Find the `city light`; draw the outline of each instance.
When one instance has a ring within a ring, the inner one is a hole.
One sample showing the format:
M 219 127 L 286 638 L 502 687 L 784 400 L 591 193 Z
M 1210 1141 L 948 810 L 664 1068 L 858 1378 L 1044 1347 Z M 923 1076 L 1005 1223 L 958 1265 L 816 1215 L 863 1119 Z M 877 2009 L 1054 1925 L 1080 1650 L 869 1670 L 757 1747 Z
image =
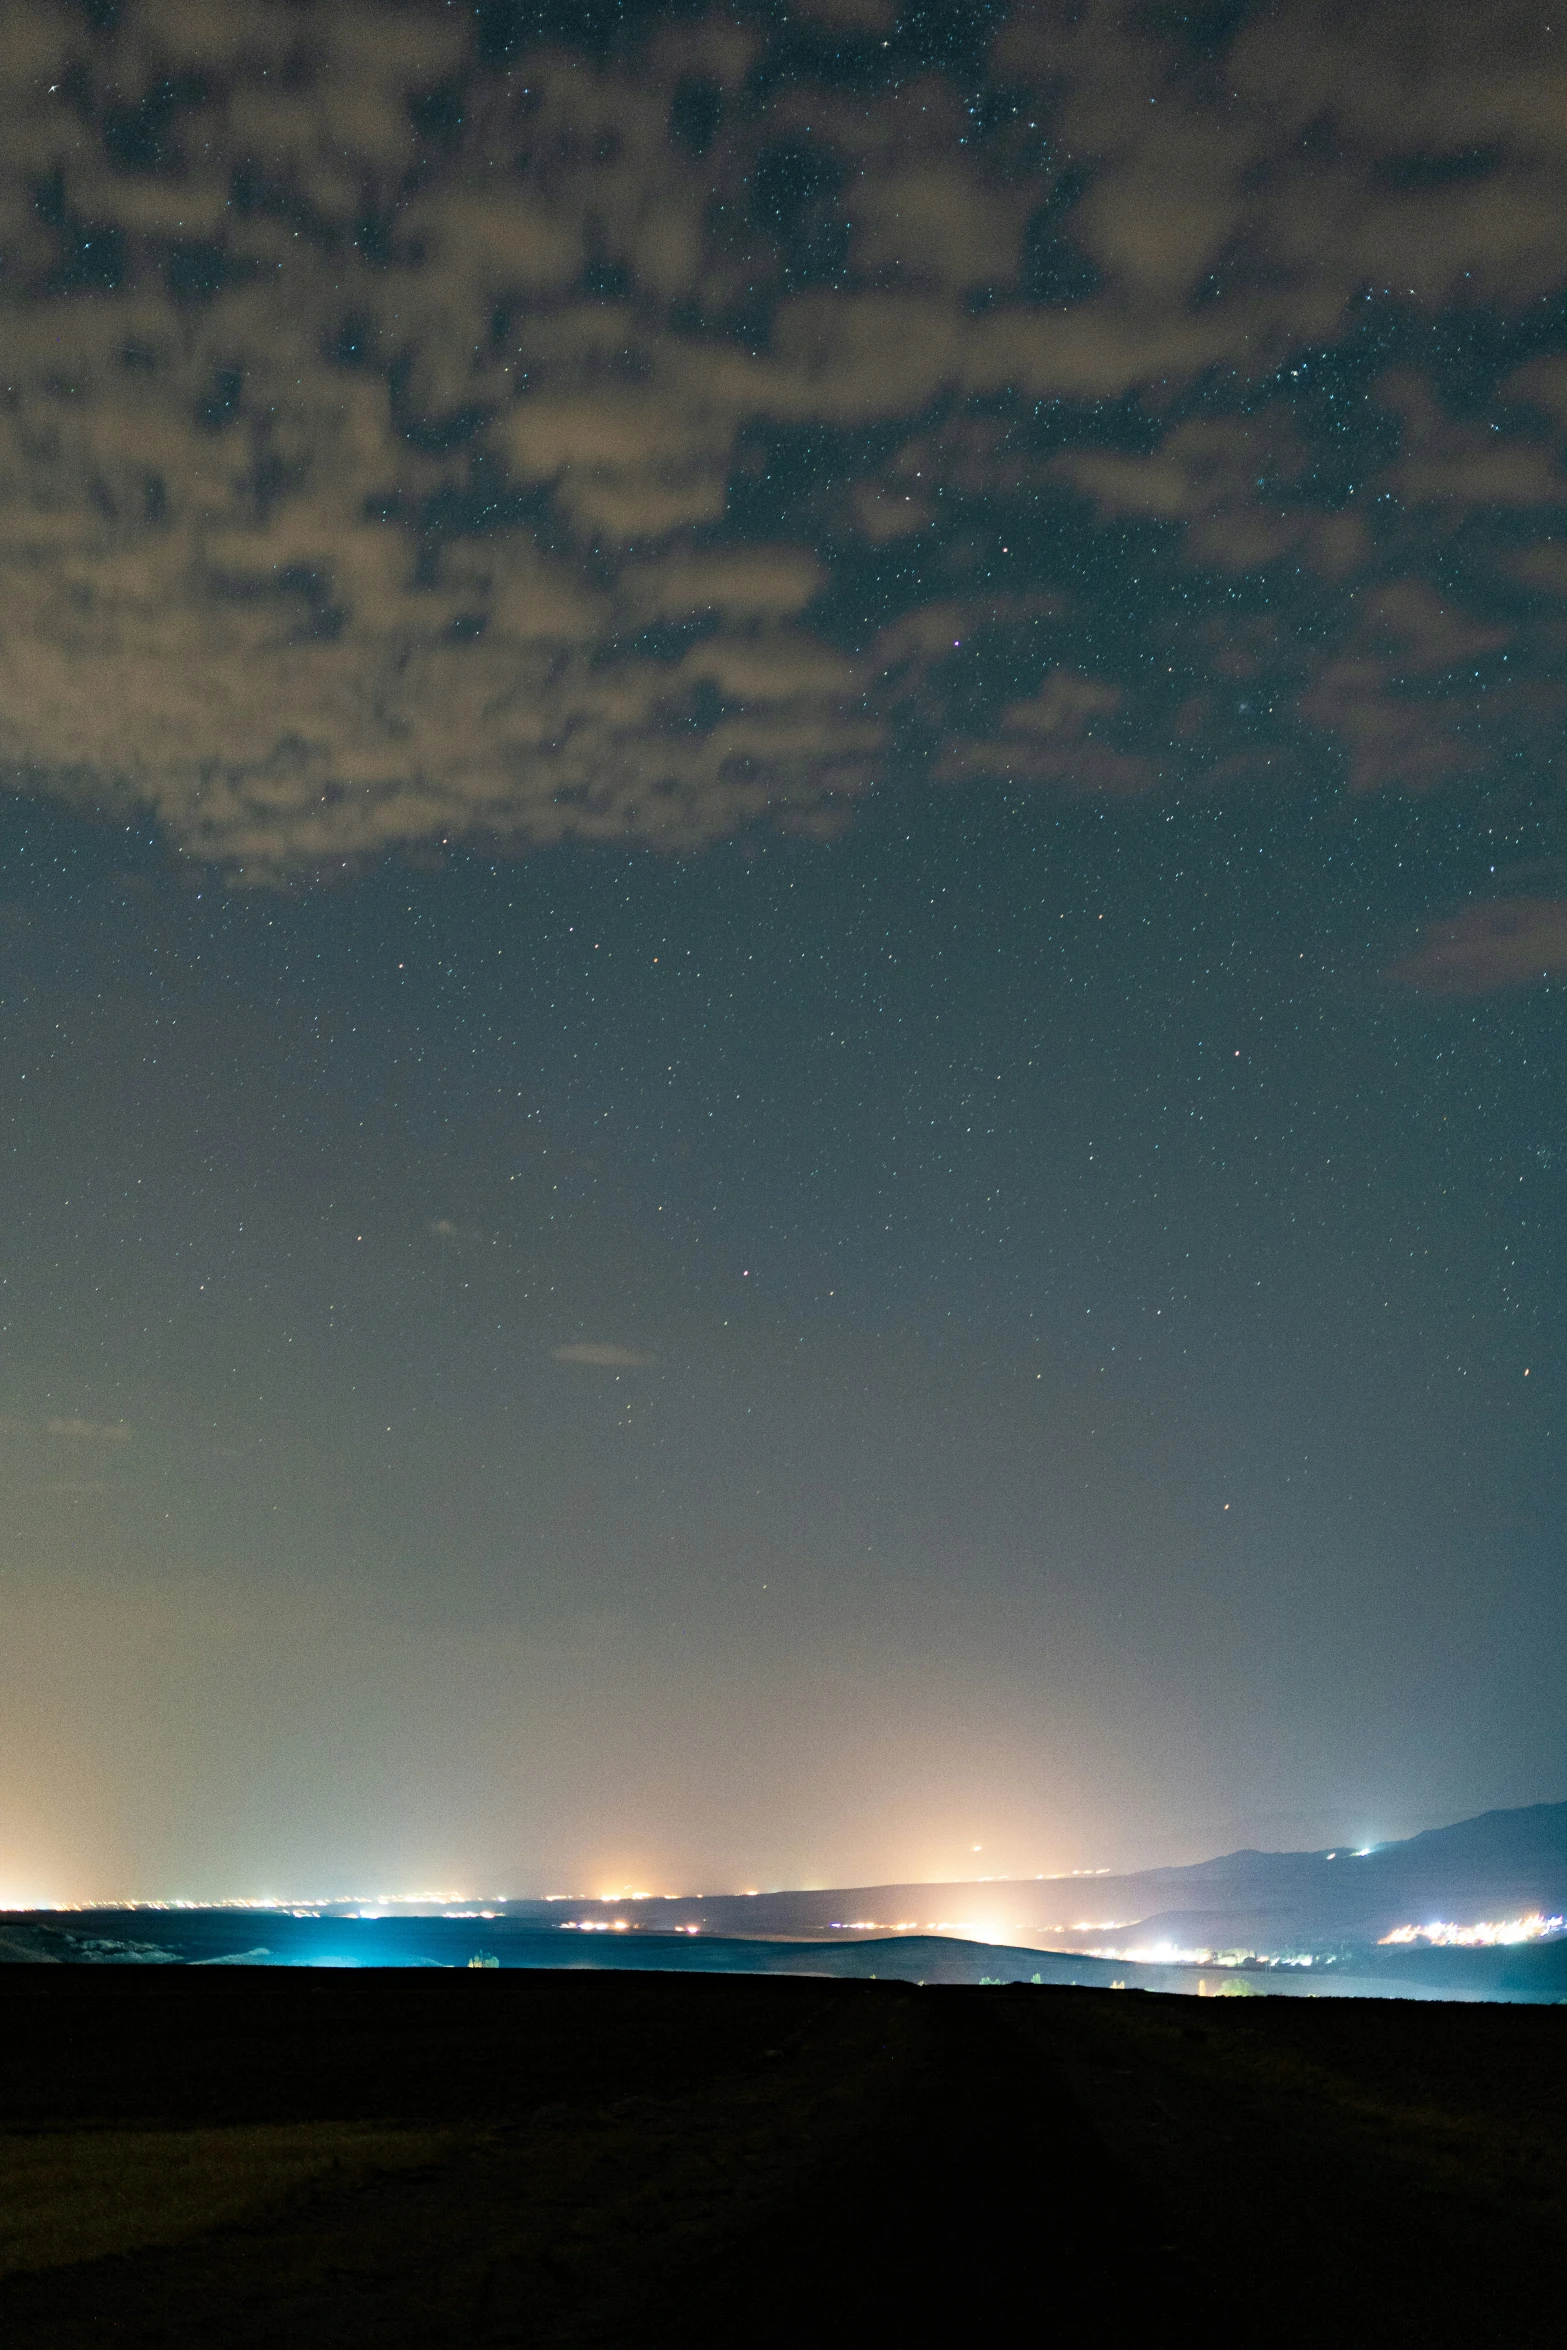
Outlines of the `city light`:
M 1404 1925 L 1379 1938 L 1379 1946 L 1412 1945 L 1421 1942 L 1440 1947 L 1486 1947 L 1519 1944 L 1567 1931 L 1567 1922 L 1561 1914 L 1549 1916 L 1536 1912 L 1506 1921 L 1481 1921 L 1462 1926 L 1444 1920 L 1421 1925 Z

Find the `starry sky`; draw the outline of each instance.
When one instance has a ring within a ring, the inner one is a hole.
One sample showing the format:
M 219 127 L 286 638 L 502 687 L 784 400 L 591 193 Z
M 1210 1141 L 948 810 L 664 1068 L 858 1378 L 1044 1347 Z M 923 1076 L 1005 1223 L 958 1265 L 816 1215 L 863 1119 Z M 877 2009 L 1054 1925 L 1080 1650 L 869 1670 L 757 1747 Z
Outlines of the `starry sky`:
M 1385 1836 L 1567 1792 L 1563 1283 L 1567 962 L 1567 35 L 1529 5 L 742 0 L 727 8 L 544 0 L 16 0 L 0 53 L 0 1900 L 743 1887 L 1116 1867 Z

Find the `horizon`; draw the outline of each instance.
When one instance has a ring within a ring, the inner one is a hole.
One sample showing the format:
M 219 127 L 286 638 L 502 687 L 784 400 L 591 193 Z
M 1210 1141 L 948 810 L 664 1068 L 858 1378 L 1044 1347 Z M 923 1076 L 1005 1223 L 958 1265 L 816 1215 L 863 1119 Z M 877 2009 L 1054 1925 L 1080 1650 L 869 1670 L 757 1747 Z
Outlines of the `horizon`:
M 1368 1858 L 1424 1837 L 1536 1810 L 1567 1811 L 1567 1801 L 1546 1798 L 1524 1805 L 1497 1808 L 1461 1821 L 1448 1821 L 1365 1845 L 1315 1846 L 1276 1851 L 1255 1847 L 1239 1847 L 1192 1861 L 1150 1863 L 1121 1871 L 1105 1865 L 1064 1870 L 991 1874 L 983 1872 L 943 1878 L 864 1879 L 674 1890 L 630 1889 L 523 1892 L 446 1890 L 180 1896 L 137 1895 L 58 1901 L 0 1901 L 0 1915 L 67 1914 L 98 1911 L 165 1913 L 202 1910 L 267 1913 L 357 1909 L 367 1917 L 455 1903 L 497 1905 L 437 1912 L 447 1916 L 498 1917 L 510 1906 L 541 1908 L 561 1904 L 635 1905 L 641 1903 L 760 1899 L 789 1894 L 898 1891 L 926 1885 L 938 1889 L 978 1886 L 1086 1882 L 1179 1872 L 1238 1858 Z

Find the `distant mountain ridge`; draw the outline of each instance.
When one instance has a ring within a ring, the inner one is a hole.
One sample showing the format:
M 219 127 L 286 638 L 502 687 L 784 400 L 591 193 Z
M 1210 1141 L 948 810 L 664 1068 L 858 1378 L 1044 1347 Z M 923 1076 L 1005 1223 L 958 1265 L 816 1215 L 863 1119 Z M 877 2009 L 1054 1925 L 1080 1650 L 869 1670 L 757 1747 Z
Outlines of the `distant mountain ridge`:
M 1204 1861 L 1121 1874 L 1014 1880 L 979 1880 L 596 1903 L 507 1903 L 508 1913 L 558 1921 L 598 1911 L 641 1925 L 767 1937 L 903 1930 L 962 1932 L 1036 1948 L 1076 1950 L 1170 1942 L 1182 1948 L 1245 1948 L 1276 1953 L 1369 1945 L 1400 1928 L 1442 1921 L 1461 1926 L 1567 1913 L 1567 1802 L 1493 1811 L 1363 1852 L 1347 1845 L 1287 1854 L 1245 1849 Z
M 493 1898 L 482 1902 L 317 1900 L 277 1906 L 297 1919 L 437 1918 L 505 1921 L 559 1940 L 560 1964 L 602 1963 L 623 1928 L 622 1951 L 640 1948 L 634 1935 L 723 1937 L 735 1943 L 838 1945 L 895 1938 L 909 1945 L 923 1937 L 1159 1968 L 1250 1953 L 1263 1960 L 1375 1958 L 1375 1963 L 1456 1959 L 1461 1953 L 1430 1948 L 1419 1930 L 1440 1921 L 1459 1929 L 1538 1916 L 1567 1918 L 1567 1801 L 1494 1811 L 1365 1851 L 1346 1845 L 1282 1854 L 1246 1848 L 1197 1862 L 1124 1873 L 650 1897 Z M 176 1951 L 125 1937 L 113 1911 L 0 1917 L 0 1960 L 171 1960 Z M 258 1914 L 247 1907 L 243 1924 L 222 1905 L 197 1913 L 217 1939 L 209 1956 L 233 1963 L 255 1954 L 231 1935 L 255 1936 Z M 1401 1929 L 1415 1929 L 1415 1949 L 1374 1949 Z M 1567 1935 L 1559 1935 L 1545 1971 L 1554 1979 L 1567 1955 Z M 136 1929 L 169 1938 L 173 1917 L 162 1912 Z M 1496 1969 L 1481 1965 L 1474 1980 L 1488 1984 Z

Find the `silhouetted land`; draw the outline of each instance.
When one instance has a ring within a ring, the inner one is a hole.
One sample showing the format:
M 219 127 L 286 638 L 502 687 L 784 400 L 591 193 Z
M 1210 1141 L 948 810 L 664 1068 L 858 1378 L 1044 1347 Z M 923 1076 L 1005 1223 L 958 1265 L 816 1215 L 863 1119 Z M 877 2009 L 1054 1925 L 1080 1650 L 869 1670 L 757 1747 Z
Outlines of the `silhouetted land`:
M 676 1975 L 11 1967 L 0 1972 L 0 2337 L 10 2350 L 95 2344 L 473 2345 L 1057 2339 L 1386 2343 L 1555 2343 L 1567 2240 L 1567 2009 L 1267 1999 L 1196 2001 L 1131 1993 Z

